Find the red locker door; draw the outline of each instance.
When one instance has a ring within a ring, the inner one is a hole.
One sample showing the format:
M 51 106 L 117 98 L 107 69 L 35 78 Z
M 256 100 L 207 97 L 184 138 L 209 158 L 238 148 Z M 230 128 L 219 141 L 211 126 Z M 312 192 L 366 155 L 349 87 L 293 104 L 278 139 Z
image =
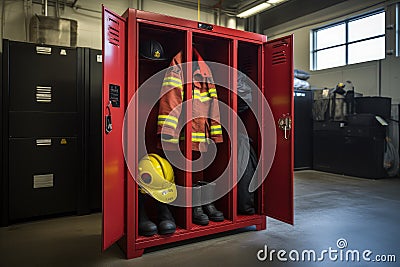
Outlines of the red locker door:
M 287 223 L 293 224 L 294 220 L 293 193 L 293 173 L 294 163 L 293 156 L 294 152 L 293 133 L 293 112 L 294 110 L 293 99 L 293 36 L 292 35 L 267 42 L 264 46 L 264 56 L 265 72 L 264 70 L 265 95 L 271 108 L 275 122 L 276 128 L 276 150 L 275 157 L 268 175 L 264 183 L 264 214 Z
M 103 209 L 102 250 L 106 249 L 118 240 L 124 235 L 125 189 L 125 167 L 122 143 L 122 129 L 125 107 L 125 20 L 119 16 L 103 7 L 103 77 L 103 146 L 102 154 L 103 168 L 102 172 L 103 180 Z

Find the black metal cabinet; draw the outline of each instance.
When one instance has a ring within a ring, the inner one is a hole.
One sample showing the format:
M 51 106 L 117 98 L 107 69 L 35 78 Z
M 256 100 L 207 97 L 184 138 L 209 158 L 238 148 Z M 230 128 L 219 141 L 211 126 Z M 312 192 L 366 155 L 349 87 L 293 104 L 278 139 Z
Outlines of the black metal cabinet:
M 312 103 L 312 91 L 308 90 L 294 90 L 294 137 L 295 141 L 294 156 L 294 168 L 298 170 L 301 169 L 308 169 L 312 168 L 313 160 L 313 152 L 312 148 L 313 141 L 312 137 L 313 133 Z
M 385 145 L 386 127 L 378 124 L 377 122 L 363 125 L 355 123 L 341 126 L 341 122 L 314 122 L 314 133 L 313 137 L 314 153 L 313 168 L 317 170 L 341 174 L 366 178 L 382 178 L 386 176 L 383 164 Z
M 84 93 L 78 88 L 78 57 L 76 48 L 52 46 L 4 40 L 3 45 L 3 61 L 2 116 L 3 154 L 2 199 L 4 204 L 1 213 L 1 224 L 6 225 L 12 222 L 37 216 L 50 215 L 65 213 L 81 213 L 84 207 L 85 198 L 82 194 L 83 182 L 83 126 L 82 119 L 84 111 L 83 106 Z
M 1 194 L 0 201 L 0 226 L 7 224 L 7 219 L 6 214 L 8 214 L 8 184 L 7 179 L 4 178 L 6 174 L 6 169 L 4 166 L 4 161 L 6 160 L 4 156 L 5 150 L 4 137 L 3 133 L 4 131 L 3 126 L 4 128 L 3 118 L 5 114 L 6 106 L 5 108 L 5 103 L 3 95 L 4 80 L 3 73 L 3 53 L 0 53 L 0 72 L 1 78 L 0 103 L 0 124 L 2 128 L 0 131 L 0 196 Z
M 344 146 L 343 135 L 341 131 L 332 131 L 314 130 L 313 139 L 313 168 L 317 170 L 338 173 L 342 174 L 342 166 L 344 151 Z
M 85 184 L 84 193 L 87 197 L 87 208 L 92 211 L 101 211 L 102 202 L 102 156 L 101 152 L 102 146 L 102 64 L 102 51 L 89 48 L 78 48 L 79 62 L 81 66 L 80 77 L 80 86 L 85 95 L 83 129 L 84 127 L 84 153 L 85 163 L 84 170 Z

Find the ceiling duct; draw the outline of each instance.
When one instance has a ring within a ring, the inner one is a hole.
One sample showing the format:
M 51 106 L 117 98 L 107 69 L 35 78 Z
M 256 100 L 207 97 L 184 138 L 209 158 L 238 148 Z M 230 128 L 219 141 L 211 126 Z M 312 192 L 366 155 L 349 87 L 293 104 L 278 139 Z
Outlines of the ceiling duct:
M 30 25 L 30 41 L 36 43 L 42 44 L 55 45 L 75 47 L 77 44 L 77 21 L 75 20 L 45 16 L 36 15 L 31 18 Z

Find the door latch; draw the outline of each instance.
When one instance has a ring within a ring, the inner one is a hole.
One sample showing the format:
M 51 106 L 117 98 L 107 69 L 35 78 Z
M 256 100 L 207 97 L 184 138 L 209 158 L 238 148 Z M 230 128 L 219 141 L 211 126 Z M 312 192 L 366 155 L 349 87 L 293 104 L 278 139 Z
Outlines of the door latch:
M 278 119 L 278 125 L 280 129 L 284 131 L 284 137 L 287 141 L 289 139 L 290 135 L 291 128 L 292 122 L 292 120 L 289 114 L 287 113 L 288 114 L 283 114 L 281 118 Z
M 109 134 L 112 130 L 112 124 L 111 111 L 110 107 L 111 103 L 111 101 L 110 101 L 106 108 L 108 112 L 108 113 L 105 117 L 105 130 L 106 134 Z

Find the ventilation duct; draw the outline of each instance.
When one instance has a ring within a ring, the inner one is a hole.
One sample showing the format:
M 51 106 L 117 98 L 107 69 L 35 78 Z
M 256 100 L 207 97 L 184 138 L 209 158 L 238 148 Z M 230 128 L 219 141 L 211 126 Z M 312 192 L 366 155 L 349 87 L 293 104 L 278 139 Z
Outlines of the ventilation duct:
M 75 47 L 77 44 L 77 21 L 68 19 L 61 18 L 57 18 L 46 16 L 35 15 L 31 18 L 30 25 L 30 41 L 35 43 L 53 45 L 66 46 Z

